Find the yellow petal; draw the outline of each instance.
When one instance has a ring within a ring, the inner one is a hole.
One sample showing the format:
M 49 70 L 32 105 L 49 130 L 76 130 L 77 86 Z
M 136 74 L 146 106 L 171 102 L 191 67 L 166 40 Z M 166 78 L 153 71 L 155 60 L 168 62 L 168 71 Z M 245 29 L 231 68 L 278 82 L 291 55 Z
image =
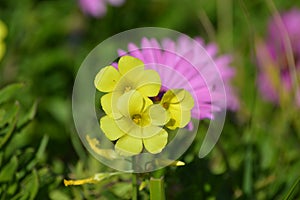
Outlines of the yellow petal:
M 150 125 L 142 127 L 142 138 L 149 138 L 154 136 L 160 133 L 163 128 L 161 127 Z
M 143 86 L 138 88 L 137 90 L 142 94 L 145 96 L 149 97 L 153 97 L 157 96 L 161 87 L 161 85 L 159 84 L 145 84 L 147 85 L 143 85 Z
M 117 125 L 119 129 L 120 129 L 127 134 L 131 131 L 129 130 L 132 130 L 134 125 L 135 125 L 133 121 L 132 122 L 131 118 L 125 117 L 123 116 L 119 119 L 115 120 L 116 124 L 116 127 Z
M 137 89 L 142 94 L 145 96 L 151 97 L 155 96 L 159 93 L 161 85 L 161 80 L 159 75 L 156 71 L 152 70 L 144 70 L 140 80 L 135 80 L 138 82 Z
M 182 89 L 176 89 L 172 90 L 168 90 L 173 93 L 173 95 L 172 93 L 173 97 L 170 101 L 170 103 L 177 103 L 182 101 L 185 97 L 186 90 Z
M 142 95 L 138 92 L 134 90 L 127 92 L 121 96 L 118 100 L 117 105 L 118 110 L 125 116 L 129 117 L 130 119 L 133 115 L 140 114 L 143 110 L 145 105 L 145 101 Z
M 153 102 L 150 98 L 144 96 L 145 105 L 144 106 L 143 111 L 144 111 L 150 106 L 154 103 Z
M 127 134 L 135 138 L 143 138 L 143 127 L 140 127 L 142 126 L 135 124 L 133 121 L 132 126 L 132 127 L 127 133 Z
M 167 144 L 168 136 L 167 132 L 163 129 L 162 129 L 160 133 L 152 137 L 145 139 L 143 139 L 143 142 L 146 150 L 151 153 L 154 154 L 160 153 L 166 145 Z
M 110 93 L 103 95 L 101 98 L 101 104 L 102 108 L 107 115 L 111 115 L 112 113 L 112 93 Z
M 185 92 L 184 98 L 183 98 L 181 102 L 181 106 L 183 110 L 191 110 L 194 106 L 194 100 L 192 96 L 188 91 L 184 90 Z
M 181 120 L 179 124 L 179 128 L 183 128 L 184 127 L 190 122 L 191 118 L 191 112 L 189 111 L 183 111 L 181 115 L 182 116 Z
M 164 126 L 171 130 L 174 130 L 178 128 L 178 122 L 176 122 L 172 117 L 167 124 Z
M 142 140 L 137 138 L 132 137 L 128 135 L 124 135 L 124 136 L 120 138 L 117 142 L 115 146 L 116 151 L 117 151 L 121 154 L 126 156 L 130 156 L 135 155 L 141 153 L 141 152 L 143 148 Z
M 152 105 L 148 108 L 147 113 L 150 119 L 151 120 L 149 120 L 152 125 L 155 125 L 160 126 L 164 125 L 169 121 L 170 117 L 167 111 L 159 104 L 155 104 L 153 105 Z
M 191 112 L 189 111 L 185 111 L 177 109 L 173 109 L 173 107 L 172 105 L 169 109 L 170 115 L 171 115 L 171 119 L 169 123 L 165 126 L 172 130 L 176 129 L 177 128 L 182 128 L 184 127 L 190 122 L 191 118 Z
M 176 96 L 173 90 L 168 90 L 163 96 L 161 102 L 161 104 L 168 103 L 166 104 L 174 103 L 178 103 L 179 101 L 178 97 L 177 99 Z
M 109 140 L 113 141 L 118 139 L 124 135 L 126 134 L 119 128 L 118 127 L 114 119 L 111 118 L 107 116 L 105 116 L 100 119 L 100 127 L 106 136 Z
M 144 69 L 144 63 L 140 60 L 134 57 L 130 56 L 124 56 L 122 57 L 121 57 L 118 63 L 118 67 L 119 71 L 122 75 L 127 75 L 125 74 L 135 68 L 140 67 L 142 69 Z
M 168 90 L 164 95 L 162 99 L 163 102 L 167 102 L 171 104 L 175 104 L 185 102 L 183 101 L 187 101 L 183 104 L 188 104 L 190 105 L 186 107 L 191 107 L 188 109 L 191 109 L 194 105 L 194 101 L 192 96 L 187 90 L 183 89 L 171 89 L 173 90 Z
M 100 70 L 96 76 L 94 82 L 95 87 L 100 91 L 103 92 L 112 92 L 115 87 L 117 83 L 121 77 L 120 73 L 112 66 L 108 66 Z
M 161 86 L 161 81 L 159 75 L 156 71 L 152 70 L 145 70 L 141 67 L 137 67 L 137 68 L 132 69 L 125 74 L 123 75 L 115 89 L 116 90 L 118 91 L 127 92 L 131 90 L 138 90 L 142 95 L 146 97 L 155 96 L 158 94 Z
M 117 99 L 121 96 L 119 92 L 111 92 L 113 93 L 108 93 L 102 96 L 101 99 L 101 104 L 102 108 L 107 115 L 115 119 L 120 119 L 118 118 L 122 117 L 122 116 L 117 108 Z

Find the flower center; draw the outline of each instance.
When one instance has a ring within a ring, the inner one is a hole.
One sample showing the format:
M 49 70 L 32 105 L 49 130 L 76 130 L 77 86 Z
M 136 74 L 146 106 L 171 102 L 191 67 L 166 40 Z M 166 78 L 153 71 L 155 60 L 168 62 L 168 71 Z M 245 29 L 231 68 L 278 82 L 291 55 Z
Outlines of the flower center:
M 137 124 L 140 125 L 141 123 L 142 118 L 140 114 L 135 114 L 132 116 L 132 120 Z
M 154 97 L 150 97 L 150 99 L 153 101 L 151 102 L 158 103 L 161 101 L 162 97 L 166 91 L 165 90 L 161 90 L 158 94 L 158 95 Z
M 164 102 L 162 106 L 167 110 L 169 107 L 169 103 L 168 102 Z
M 128 92 L 133 88 L 130 86 L 126 86 L 124 92 L 124 93 Z

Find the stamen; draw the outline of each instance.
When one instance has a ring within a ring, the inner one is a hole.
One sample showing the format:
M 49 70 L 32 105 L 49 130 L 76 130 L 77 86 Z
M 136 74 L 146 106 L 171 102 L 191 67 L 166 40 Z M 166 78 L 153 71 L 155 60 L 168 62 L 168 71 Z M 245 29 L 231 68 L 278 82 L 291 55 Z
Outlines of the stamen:
M 132 120 L 137 124 L 139 125 L 141 122 L 142 118 L 140 114 L 136 114 L 132 116 Z
M 127 92 L 128 92 L 133 88 L 130 86 L 126 86 L 128 87 L 125 87 L 124 93 Z
M 165 102 L 164 101 L 163 106 L 166 110 L 167 109 L 169 108 L 169 103 Z

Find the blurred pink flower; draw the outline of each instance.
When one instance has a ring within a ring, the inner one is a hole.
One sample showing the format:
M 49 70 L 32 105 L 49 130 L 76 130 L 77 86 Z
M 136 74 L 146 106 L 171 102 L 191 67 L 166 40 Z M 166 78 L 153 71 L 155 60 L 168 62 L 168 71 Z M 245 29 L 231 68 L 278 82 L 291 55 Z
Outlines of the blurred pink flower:
M 101 17 L 105 15 L 106 13 L 106 4 L 108 3 L 112 5 L 113 6 L 119 6 L 123 4 L 125 0 L 79 0 L 79 4 L 83 12 L 94 17 Z
M 123 50 L 119 50 L 119 56 L 129 54 L 143 61 L 147 68 L 151 68 L 155 70 L 160 74 L 162 81 L 162 86 L 169 88 L 183 88 L 191 92 L 195 100 L 197 105 L 193 108 L 192 113 L 193 118 L 201 119 L 206 118 L 213 118 L 213 112 L 228 108 L 233 109 L 233 110 L 238 108 L 238 101 L 229 84 L 229 82 L 234 75 L 234 70 L 229 65 L 231 61 L 231 57 L 227 55 L 217 56 L 218 47 L 214 44 L 205 45 L 201 38 L 196 38 L 194 41 L 187 37 L 182 36 L 175 41 L 168 39 L 163 39 L 160 44 L 156 39 L 151 39 L 143 38 L 141 42 L 141 49 L 132 43 L 128 44 L 128 52 Z M 165 67 L 172 69 L 173 73 L 166 72 Z M 223 102 L 226 97 L 227 103 L 227 108 Z M 226 96 L 224 92 L 223 82 L 225 85 Z M 188 80 L 188 85 L 184 80 Z M 220 77 L 218 82 L 217 76 Z M 165 92 L 163 89 L 161 93 Z M 176 75 L 177 72 L 180 76 Z
M 260 72 L 258 78 L 258 84 L 262 95 L 265 99 L 275 103 L 279 103 L 282 100 L 288 99 L 294 95 L 294 100 L 299 107 L 300 105 L 300 94 L 299 87 L 296 92 L 293 83 L 293 77 L 295 74 L 299 81 L 300 75 L 300 10 L 295 8 L 287 12 L 281 14 L 280 18 L 276 18 L 275 16 L 270 20 L 268 28 L 267 38 L 265 42 L 259 42 L 257 46 L 257 56 Z M 288 56 L 292 56 L 294 65 L 288 60 Z M 290 46 L 293 55 L 289 55 L 289 51 L 288 46 Z M 292 73 L 294 66 L 296 74 Z M 291 95 L 292 90 L 295 93 Z

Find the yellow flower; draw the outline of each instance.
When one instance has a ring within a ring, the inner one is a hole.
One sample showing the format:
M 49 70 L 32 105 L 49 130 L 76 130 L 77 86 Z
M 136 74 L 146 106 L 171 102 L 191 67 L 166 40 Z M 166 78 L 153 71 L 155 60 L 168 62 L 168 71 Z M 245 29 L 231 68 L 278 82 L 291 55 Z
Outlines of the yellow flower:
M 6 47 L 4 42 L 3 41 L 4 37 L 5 38 L 7 34 L 7 29 L 5 24 L 0 20 L 0 60 L 1 60 L 4 54 Z
M 145 70 L 143 62 L 136 58 L 129 56 L 124 56 L 119 59 L 118 65 L 118 69 L 112 66 L 108 66 L 102 69 L 96 76 L 94 82 L 95 86 L 99 91 L 109 93 L 104 95 L 101 99 L 101 104 L 103 109 L 107 115 L 111 115 L 113 112 L 113 108 L 115 108 L 116 102 L 118 98 L 127 92 L 132 91 L 139 91 L 145 99 L 148 104 L 152 103 L 148 97 L 156 96 L 159 92 L 161 85 L 161 81 L 159 75 L 156 71 L 152 70 Z
M 194 102 L 193 98 L 189 92 L 183 89 L 171 89 L 173 90 L 168 90 L 163 96 L 160 103 L 169 113 L 171 119 L 170 120 L 166 125 L 166 127 L 172 130 L 185 127 L 190 121 L 191 119 L 191 110 L 194 106 Z
M 166 110 L 159 104 L 147 104 L 144 97 L 137 91 L 133 90 L 122 95 L 117 102 L 117 109 L 119 112 L 116 119 L 108 115 L 101 118 L 100 122 L 100 126 L 108 139 L 112 141 L 116 141 L 115 148 L 120 154 L 128 156 L 135 155 L 141 153 L 144 147 L 149 152 L 153 154 L 159 153 L 166 146 L 168 138 L 168 133 L 162 128 L 169 120 L 169 116 Z

